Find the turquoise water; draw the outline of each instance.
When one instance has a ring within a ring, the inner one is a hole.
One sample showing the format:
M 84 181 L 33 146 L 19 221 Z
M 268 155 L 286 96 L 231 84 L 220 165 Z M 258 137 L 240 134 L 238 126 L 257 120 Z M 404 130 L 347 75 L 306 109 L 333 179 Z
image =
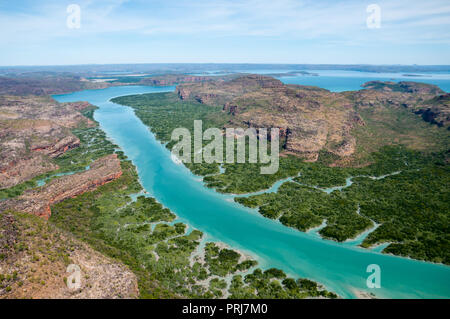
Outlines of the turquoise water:
M 206 233 L 209 240 L 222 241 L 255 257 L 263 268 L 274 267 L 281 268 L 293 277 L 305 277 L 319 282 L 343 297 L 354 298 L 357 290 L 375 293 L 378 297 L 419 298 L 450 298 L 450 267 L 382 254 L 370 250 L 366 250 L 347 243 L 341 244 L 319 238 L 314 232 L 304 233 L 284 226 L 279 222 L 264 218 L 254 210 L 245 208 L 234 202 L 230 195 L 223 195 L 205 187 L 198 176 L 193 175 L 187 168 L 172 161 L 169 152 L 136 116 L 131 108 L 108 102 L 113 97 L 132 94 L 171 91 L 173 87 L 161 88 L 134 86 L 123 86 L 97 90 L 89 90 L 53 97 L 60 102 L 77 101 L 87 101 L 99 107 L 94 116 L 108 136 L 118 144 L 137 167 L 141 182 L 146 190 L 159 201 L 178 215 L 180 220 Z M 367 289 L 366 284 L 366 269 L 369 264 L 378 264 L 381 268 L 381 289 Z
M 380 73 L 366 72 L 350 71 L 328 70 L 319 70 L 317 71 L 311 70 L 307 72 L 320 74 L 317 76 L 300 76 L 278 77 L 284 84 L 293 84 L 317 86 L 334 92 L 338 92 L 362 89 L 361 85 L 369 81 L 373 81 L 377 80 L 382 81 L 393 81 L 397 82 L 402 81 L 410 81 L 419 82 L 437 85 L 445 92 L 450 92 L 450 73 L 415 73 L 409 75 L 421 75 L 419 76 L 404 76 L 408 73 Z
M 59 173 L 55 174 L 45 178 L 41 179 L 37 181 L 37 186 L 39 186 L 40 187 L 45 185 L 50 180 L 55 177 L 58 177 L 72 175 L 78 172 L 74 171 L 69 171 L 71 172 Z M 85 169 L 85 170 L 89 170 L 90 168 L 90 166 L 86 166 Z
M 410 81 L 419 82 L 437 85 L 445 92 L 450 92 L 450 73 L 445 72 L 437 73 L 426 73 L 414 72 L 410 73 L 406 72 L 402 73 L 381 73 L 354 71 L 332 70 L 306 70 L 307 72 L 320 75 L 318 76 L 308 75 L 288 76 L 281 76 L 277 78 L 286 84 L 292 84 L 316 86 L 335 92 L 358 90 L 363 89 L 361 85 L 369 81 L 392 81 L 396 82 L 403 81 Z M 235 71 L 242 73 L 267 74 L 272 74 L 294 72 L 299 70 L 288 69 L 270 70 L 271 69 L 249 70 L 244 69 Z M 218 71 L 209 71 L 210 75 L 220 76 L 230 74 L 229 72 L 222 72 Z M 205 73 L 193 74 L 196 75 L 205 75 Z

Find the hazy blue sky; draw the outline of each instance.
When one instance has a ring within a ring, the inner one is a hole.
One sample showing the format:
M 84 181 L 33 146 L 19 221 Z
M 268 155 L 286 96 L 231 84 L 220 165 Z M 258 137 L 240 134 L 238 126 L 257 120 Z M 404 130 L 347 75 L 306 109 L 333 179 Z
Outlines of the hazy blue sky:
M 218 0 L 177 0 L 69 0 L 0 0 L 0 65 L 31 65 L 109 63 L 197 62 L 252 63 L 332 63 L 351 64 L 356 63 L 379 64 L 450 64 L 450 0 L 389 0 L 385 1 L 369 0 L 342 1 L 332 0 L 252 0 L 244 1 Z M 68 4 L 78 4 L 81 9 L 81 27 L 75 30 L 67 27 L 67 8 Z M 381 9 L 381 28 L 368 28 L 365 21 L 370 14 L 366 12 L 367 5 L 377 3 Z

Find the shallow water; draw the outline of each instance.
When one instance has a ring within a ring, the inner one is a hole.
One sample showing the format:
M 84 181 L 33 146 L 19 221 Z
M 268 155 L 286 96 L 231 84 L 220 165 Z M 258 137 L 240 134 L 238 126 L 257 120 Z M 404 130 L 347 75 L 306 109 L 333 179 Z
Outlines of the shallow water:
M 444 92 L 450 92 L 450 73 L 415 73 L 408 76 L 404 75 L 407 73 L 381 73 L 350 71 L 328 70 L 311 71 L 307 71 L 311 73 L 317 73 L 319 76 L 306 75 L 279 77 L 282 82 L 286 84 L 294 84 L 316 86 L 327 89 L 333 92 L 351 91 L 363 89 L 361 85 L 369 81 L 392 81 L 396 82 L 403 81 L 410 81 L 438 85 Z
M 72 175 L 79 172 L 80 171 L 69 171 L 71 172 L 67 172 L 54 174 L 45 178 L 37 180 L 37 186 L 40 187 L 45 185 L 48 181 L 52 179 L 52 178 L 65 176 Z M 91 166 L 87 166 L 86 165 L 85 170 L 89 170 Z
M 278 76 L 276 77 L 286 84 L 293 84 L 313 86 L 317 86 L 335 92 L 350 91 L 363 89 L 361 85 L 369 81 L 392 81 L 396 82 L 403 81 L 411 81 L 437 85 L 445 92 L 450 92 L 450 73 L 446 72 L 437 73 L 424 72 L 382 73 L 355 71 L 333 70 L 305 70 L 312 75 Z M 273 74 L 279 74 L 298 71 L 298 70 L 289 69 L 269 70 L 271 69 L 248 70 L 243 69 L 235 72 L 272 75 Z M 211 71 L 209 75 L 221 76 L 231 73 L 223 72 L 216 73 Z M 194 75 L 205 75 L 204 73 Z
M 168 91 L 172 91 L 173 87 L 161 88 L 137 86 L 123 86 L 97 90 L 89 90 L 53 97 L 60 102 L 77 101 L 87 101 L 99 107 L 94 116 L 108 136 L 117 143 L 137 167 L 141 182 L 146 190 L 159 201 L 178 215 L 180 220 L 206 233 L 209 240 L 222 241 L 255 257 L 263 268 L 274 267 L 281 268 L 293 277 L 305 277 L 319 282 L 343 297 L 354 298 L 358 289 L 374 293 L 380 297 L 413 298 L 450 298 L 450 267 L 382 254 L 345 243 L 338 243 L 322 239 L 313 233 L 304 233 L 284 226 L 279 222 L 264 218 L 254 210 L 249 209 L 229 200 L 231 195 L 223 195 L 205 187 L 201 180 L 182 165 L 178 165 L 171 160 L 170 153 L 135 115 L 132 109 L 109 102 L 112 97 L 133 94 Z M 366 269 L 369 264 L 378 264 L 381 268 L 381 289 L 366 288 Z

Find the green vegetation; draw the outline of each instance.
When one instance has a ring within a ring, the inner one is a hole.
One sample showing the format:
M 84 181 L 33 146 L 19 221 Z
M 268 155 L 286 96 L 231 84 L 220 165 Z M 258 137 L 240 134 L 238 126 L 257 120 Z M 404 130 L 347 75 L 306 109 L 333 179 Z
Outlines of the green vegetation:
M 162 142 L 170 142 L 171 138 L 171 134 L 174 129 L 181 127 L 186 128 L 193 132 L 194 120 L 203 120 L 203 130 L 212 127 L 222 127 L 226 122 L 226 117 L 221 111 L 220 107 L 209 106 L 193 101 L 181 101 L 175 93 L 152 93 L 146 94 L 125 96 L 112 99 L 112 102 L 133 107 L 136 111 L 137 116 L 147 125 L 149 126 L 157 138 Z
M 125 96 L 112 99 L 113 102 L 133 107 L 137 115 L 144 123 L 150 127 L 156 138 L 167 145 L 169 149 L 173 146 L 171 139 L 171 133 L 176 128 L 183 127 L 189 129 L 192 135 L 194 120 L 203 120 L 203 130 L 212 127 L 222 128 L 230 118 L 222 112 L 220 107 L 205 105 L 195 101 L 181 101 L 175 93 L 153 93 L 148 94 Z M 185 165 L 195 174 L 206 176 L 204 180 L 208 187 L 214 188 L 221 192 L 228 193 L 246 193 L 268 188 L 276 181 L 290 176 L 294 176 L 298 173 L 300 162 L 295 158 L 291 156 L 280 159 L 280 169 L 275 175 L 260 175 L 260 164 L 224 164 L 225 174 L 219 174 L 219 167 L 217 163 L 210 164 L 204 163 L 200 164 L 190 163 Z
M 299 279 L 296 281 L 291 278 L 286 278 L 286 274 L 280 270 L 274 269 L 269 269 L 263 272 L 259 268 L 252 273 L 242 278 L 241 274 L 233 277 L 230 290 L 231 294 L 231 298 L 246 298 L 248 299 L 263 298 L 292 299 L 310 297 L 318 297 L 335 298 L 338 297 L 334 294 L 321 289 L 316 283 L 306 279 Z
M 118 146 L 113 144 L 107 140 L 104 132 L 99 127 L 95 127 L 91 128 L 79 128 L 72 131 L 80 140 L 80 146 L 52 160 L 56 164 L 60 167 L 58 170 L 42 174 L 30 180 L 10 188 L 0 190 L 0 199 L 13 198 L 21 195 L 25 190 L 36 187 L 38 186 L 37 182 L 44 179 L 48 182 L 59 174 L 70 174 L 83 171 L 95 160 L 113 152 Z M 118 155 L 123 157 L 123 153 L 118 151 Z
M 133 200 L 134 195 L 142 191 L 135 168 L 122 152 L 117 150 L 117 146 L 108 141 L 104 132 L 97 127 L 80 127 L 72 131 L 81 140 L 81 145 L 57 158 L 52 161 L 59 166 L 58 170 L 39 176 L 32 180 L 0 193 L 3 198 L 18 196 L 25 190 L 37 186 L 38 181 L 43 179 L 47 181 L 61 174 L 73 174 L 84 170 L 95 160 L 108 154 L 117 153 L 120 159 L 123 173 L 121 177 L 94 190 L 64 201 L 53 206 L 49 225 L 69 232 L 101 253 L 125 263 L 137 276 L 141 298 L 160 298 L 177 297 L 200 298 L 227 297 L 231 295 L 228 283 L 233 275 L 249 272 L 258 265 L 256 261 L 248 258 L 243 258 L 240 253 L 228 248 L 222 248 L 213 243 L 203 243 L 203 235 L 199 230 L 186 231 L 187 225 L 176 221 L 176 217 L 169 209 L 165 208 L 153 198 L 140 196 Z M 218 164 L 204 166 L 200 165 L 192 167 L 202 173 L 218 172 Z M 196 110 L 207 118 L 211 114 L 210 109 L 204 106 Z M 84 110 L 83 114 L 92 119 L 95 106 Z M 178 119 L 192 123 L 190 115 L 186 113 Z M 205 122 L 212 126 L 219 122 L 213 116 L 210 120 Z M 6 258 L 2 252 L 0 258 Z
M 257 262 L 253 260 L 247 260 L 240 263 L 239 262 L 241 255 L 233 250 L 227 249 L 221 249 L 213 243 L 208 243 L 205 248 L 205 260 L 209 267 L 209 270 L 212 275 L 225 276 L 231 273 L 238 271 L 243 271 L 248 269 L 257 265 Z
M 126 96 L 111 99 L 115 103 L 132 106 L 140 119 L 151 128 L 157 139 L 164 143 L 168 143 L 167 146 L 170 150 L 174 143 L 171 140 L 171 135 L 173 130 L 180 127 L 187 128 L 193 135 L 193 130 L 194 120 L 203 120 L 203 130 L 212 127 L 222 127 L 226 122 L 226 118 L 220 111 L 220 107 L 209 106 L 193 101 L 187 101 L 183 102 L 173 93 L 153 93 L 147 94 Z M 191 163 L 186 165 L 194 174 L 203 175 L 219 173 L 219 165 L 215 163 L 214 164 L 200 163 L 199 164 Z
M 39 186 L 37 181 L 44 180 L 49 181 L 60 174 L 70 174 L 83 171 L 94 161 L 99 158 L 108 154 L 112 154 L 118 146 L 110 142 L 106 139 L 106 135 L 98 126 L 89 128 L 81 126 L 71 132 L 80 139 L 80 146 L 61 156 L 52 160 L 52 162 L 58 165 L 59 169 L 54 171 L 39 175 L 30 180 L 10 188 L 0 189 L 0 200 L 20 196 L 25 190 Z M 82 114 L 87 117 L 93 120 L 93 113 L 97 107 L 92 106 L 83 110 Z M 123 152 L 117 152 L 118 156 L 123 158 Z
M 197 230 L 186 232 L 187 225 L 176 221 L 176 217 L 169 209 L 165 208 L 153 198 L 142 196 L 133 201 L 131 196 L 142 191 L 134 165 L 119 151 L 123 173 L 120 178 L 102 186 L 94 191 L 85 193 L 75 198 L 68 199 L 52 207 L 52 215 L 48 222 L 73 234 L 78 238 L 88 243 L 95 249 L 102 253 L 125 263 L 137 275 L 141 298 L 159 298 L 176 297 L 203 298 L 226 297 L 230 295 L 226 281 L 227 277 L 248 271 L 256 266 L 256 261 L 247 259 L 241 262 L 241 254 L 231 249 L 221 248 L 213 243 L 207 243 L 203 249 L 201 245 L 203 234 Z M 89 146 L 69 151 L 59 160 L 63 168 L 72 169 L 86 165 L 89 160 L 104 155 L 102 151 L 114 152 L 114 145 L 107 141 L 103 134 L 98 133 L 97 129 L 86 129 L 76 132 Z
M 347 164 L 342 167 L 328 166 L 340 160 L 337 156 L 322 150 L 316 163 L 308 163 L 292 156 L 280 156 L 280 169 L 274 175 L 260 175 L 260 164 L 223 164 L 224 173 L 219 174 L 217 164 L 186 164 L 195 174 L 204 175 L 206 185 L 220 192 L 241 194 L 255 192 L 270 188 L 276 181 L 289 177 L 294 177 L 292 182 L 284 183 L 276 193 L 266 193 L 255 196 L 235 198 L 237 202 L 249 207 L 258 208 L 260 213 L 266 217 L 280 220 L 283 224 L 304 231 L 320 225 L 325 219 L 327 224 L 319 233 L 326 238 L 342 241 L 351 238 L 374 226 L 374 222 L 382 224 L 363 241 L 362 247 L 388 242 L 392 243 L 383 251 L 396 254 L 435 262 L 450 263 L 449 248 L 450 244 L 449 227 L 450 195 L 448 189 L 450 175 L 445 153 L 448 148 L 449 132 L 425 122 L 409 111 L 393 107 L 376 107 L 358 110 L 364 119 L 366 125 L 357 127 L 352 132 L 357 139 L 357 150 L 351 167 Z M 204 129 L 210 127 L 222 127 L 231 119 L 219 107 L 209 106 L 193 101 L 181 101 L 175 93 L 161 93 L 115 98 L 114 102 L 134 107 L 137 114 L 162 142 L 169 142 L 172 129 L 185 126 L 193 132 L 193 120 L 203 120 Z M 329 194 L 318 188 L 345 186 L 347 178 L 352 178 L 353 185 Z
M 19 196 L 26 190 L 37 186 L 37 181 L 46 176 L 44 174 L 43 176 L 39 176 L 37 177 L 20 184 L 14 186 L 9 188 L 1 189 L 0 192 L 0 200 L 14 197 Z
M 385 107 L 376 107 L 367 109 L 362 108 L 357 110 L 365 122 L 364 126 L 355 127 L 352 132 L 357 140 L 357 147 L 355 157 L 352 166 L 363 166 L 371 162 L 371 154 L 379 150 L 386 145 L 400 145 L 410 150 L 420 151 L 426 153 L 447 151 L 449 147 L 450 135 L 450 131 L 423 121 L 422 118 L 405 108 Z
M 71 263 L 70 256 L 70 252 L 76 248 L 77 244 L 54 226 L 45 222 L 42 218 L 26 213 L 3 211 L 0 216 L 0 298 L 5 296 L 8 293 L 13 292 L 15 298 L 21 297 L 25 297 L 26 290 L 23 292 L 17 289 L 25 284 L 29 290 L 34 282 L 40 286 L 45 285 L 45 281 L 52 277 L 50 270 L 55 271 L 58 267 L 64 266 L 63 270 Z
M 236 198 L 236 201 L 249 207 L 259 207 L 259 212 L 266 217 L 280 220 L 284 224 L 303 231 L 321 224 L 325 218 L 328 225 L 319 231 L 322 236 L 340 241 L 352 238 L 366 229 L 373 226 L 373 221 L 382 225 L 369 235 L 362 243 L 363 247 L 386 242 L 392 243 L 383 251 L 414 258 L 450 264 L 450 244 L 449 225 L 450 192 L 447 187 L 450 183 L 450 169 L 439 156 L 427 159 L 411 152 L 389 148 L 377 155 L 381 159 L 386 156 L 390 159 L 394 159 L 393 152 L 401 154 L 405 162 L 383 161 L 362 169 L 352 169 L 324 168 L 325 172 L 329 171 L 336 172 L 322 182 L 316 177 L 324 174 L 315 166 L 319 173 L 307 175 L 305 180 L 302 175 L 291 182 L 283 184 L 277 192 L 247 197 Z M 331 181 L 342 179 L 350 175 L 354 176 L 352 185 L 341 190 L 335 190 L 329 194 L 311 186 L 320 185 L 331 186 Z M 363 176 L 381 176 L 388 168 L 392 171 L 401 170 L 401 173 L 378 179 Z
M 99 127 L 95 127 L 91 128 L 74 130 L 73 132 L 80 140 L 80 146 L 66 153 L 55 159 L 55 163 L 61 168 L 57 172 L 67 172 L 82 171 L 95 160 L 108 154 L 112 154 L 118 146 L 110 142 L 106 139 L 106 135 Z
M 243 271 L 255 266 L 256 262 L 252 260 L 239 263 L 240 254 L 232 250 L 219 248 L 213 243 L 206 243 L 204 264 L 193 258 L 202 238 L 202 233 L 196 230 L 186 233 L 186 225 L 180 223 L 168 224 L 175 216 L 152 198 L 138 197 L 134 203 L 126 194 L 137 189 L 127 189 L 129 182 L 133 180 L 134 170 L 128 162 L 122 162 L 125 174 L 117 180 L 102 186 L 95 191 L 86 193 L 76 198 L 67 200 L 52 207 L 51 223 L 71 232 L 81 239 L 86 241 L 94 248 L 127 264 L 138 277 L 141 297 L 148 298 L 171 297 L 208 298 L 223 296 L 227 289 L 218 290 L 212 283 L 208 288 L 207 281 L 214 276 L 223 277 Z M 205 281 L 205 286 L 198 283 Z
M 208 187 L 214 188 L 219 192 L 225 193 L 240 194 L 248 193 L 270 188 L 276 181 L 290 177 L 296 176 L 299 172 L 302 166 L 302 162 L 292 156 L 287 156 L 289 157 L 280 158 L 279 169 L 276 173 L 272 174 L 262 175 L 260 172 L 260 166 L 267 166 L 258 163 L 226 164 L 222 164 L 225 171 L 223 174 L 219 174 L 207 176 L 204 177 L 204 181 Z

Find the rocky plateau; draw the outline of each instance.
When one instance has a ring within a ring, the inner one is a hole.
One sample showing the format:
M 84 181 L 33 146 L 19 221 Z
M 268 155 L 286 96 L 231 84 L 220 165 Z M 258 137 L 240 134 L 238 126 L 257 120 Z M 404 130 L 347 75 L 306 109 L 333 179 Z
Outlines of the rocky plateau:
M 353 133 L 355 128 L 364 126 L 365 122 L 359 111 L 366 109 L 387 108 L 406 108 L 417 114 L 422 115 L 423 119 L 441 126 L 447 126 L 449 122 L 449 110 L 448 97 L 437 86 L 412 82 L 367 82 L 364 90 L 338 93 L 315 87 L 295 85 L 286 85 L 274 78 L 260 75 L 246 75 L 226 81 L 191 83 L 184 83 L 177 86 L 176 92 L 181 100 L 194 100 L 203 104 L 221 106 L 224 112 L 232 115 L 232 119 L 227 125 L 232 127 L 279 128 L 281 133 L 280 139 L 283 143 L 284 151 L 304 158 L 310 161 L 317 161 L 320 151 L 326 151 L 340 157 L 344 158 L 354 155 L 358 141 Z

